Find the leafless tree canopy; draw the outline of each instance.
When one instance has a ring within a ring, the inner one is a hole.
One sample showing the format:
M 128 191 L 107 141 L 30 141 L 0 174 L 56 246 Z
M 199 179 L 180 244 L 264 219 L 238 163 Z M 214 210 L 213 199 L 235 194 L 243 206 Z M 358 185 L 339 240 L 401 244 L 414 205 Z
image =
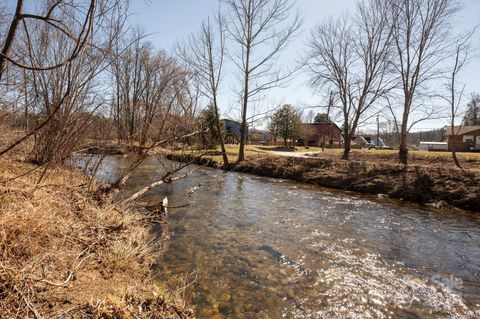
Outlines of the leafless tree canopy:
M 395 54 L 393 56 L 392 64 L 395 70 L 399 83 L 400 101 L 399 114 L 397 122 L 400 128 L 400 161 L 406 165 L 408 152 L 406 140 L 407 134 L 413 125 L 426 118 L 430 118 L 435 111 L 423 110 L 420 109 L 425 106 L 418 102 L 418 97 L 425 93 L 428 82 L 437 78 L 446 71 L 441 65 L 448 55 L 448 50 L 453 43 L 449 41 L 451 33 L 451 27 L 450 23 L 458 9 L 458 3 L 454 0 L 389 0 L 388 4 L 392 23 L 392 31 Z M 425 115 L 412 121 L 411 114 L 418 111 Z
M 226 16 L 228 34 L 235 44 L 230 55 L 232 61 L 238 70 L 240 86 L 238 92 L 241 103 L 241 115 L 242 121 L 238 161 L 244 161 L 244 147 L 246 138 L 247 120 L 249 105 L 253 98 L 257 98 L 265 91 L 278 86 L 290 76 L 292 72 L 279 68 L 277 63 L 280 52 L 288 45 L 289 41 L 295 36 L 301 25 L 301 21 L 298 15 L 291 17 L 295 2 L 288 0 L 221 0 Z
M 229 163 L 225 147 L 224 139 L 220 122 L 220 108 L 218 99 L 220 88 L 220 84 L 223 80 L 224 64 L 226 51 L 225 22 L 222 16 L 219 13 L 214 19 L 208 18 L 202 25 L 199 33 L 191 35 L 188 41 L 185 45 L 178 45 L 177 50 L 177 54 L 185 63 L 190 70 L 191 74 L 195 81 L 199 86 L 202 93 L 209 101 L 213 107 L 214 119 L 214 126 L 218 136 L 222 152 L 224 167 L 228 167 Z
M 106 17 L 120 6 L 120 2 L 116 0 L 66 0 L 48 1 L 43 4 L 33 3 L 27 3 L 23 0 L 17 0 L 15 10 L 5 31 L 5 36 L 2 40 L 2 50 L 0 54 L 0 80 L 3 75 L 8 63 L 24 69 L 33 70 L 51 70 L 65 65 L 80 55 L 87 45 L 92 44 L 91 39 L 96 31 L 106 26 Z M 65 53 L 63 59 L 50 63 L 38 63 L 30 59 L 26 60 L 22 57 L 29 56 L 30 52 L 49 44 L 49 39 L 44 37 L 47 31 L 50 36 L 54 33 L 60 34 L 71 42 L 69 47 L 64 47 Z
M 164 133 L 165 125 L 165 119 L 170 116 L 180 116 L 183 111 L 181 104 L 188 97 L 185 89 L 188 85 L 188 77 L 185 71 L 175 60 L 162 50 L 155 49 L 151 43 L 143 40 L 144 36 L 141 31 L 137 29 L 132 34 L 130 39 L 120 47 L 115 47 L 116 53 L 112 61 L 112 69 L 114 92 L 112 109 L 119 139 L 130 141 L 134 140 L 139 142 L 141 147 L 145 146 L 148 140 L 155 140 Z M 155 129 L 151 130 L 154 124 Z
M 344 151 L 343 158 L 347 160 L 350 149 L 350 144 L 359 125 L 370 115 L 373 108 L 379 104 L 380 100 L 388 94 L 394 86 L 394 82 L 389 75 L 390 67 L 392 33 L 387 14 L 388 9 L 384 1 L 373 0 L 359 4 L 355 16 L 345 15 L 336 19 L 331 19 L 317 26 L 312 33 L 309 56 L 306 63 L 314 87 L 326 87 L 337 96 L 340 111 L 343 116 Z
M 127 7 L 115 1 L 86 2 L 64 1 L 49 2 L 43 5 L 37 4 L 38 8 L 32 5 L 25 8 L 22 1 L 18 1 L 11 25 L 3 44 L 3 53 L 0 58 L 0 76 L 6 74 L 1 84 L 1 88 L 5 93 L 4 104 L 11 104 L 13 112 L 20 108 L 24 109 L 25 136 L 0 152 L 3 154 L 30 136 L 35 135 L 34 157 L 40 164 L 55 160 L 61 160 L 67 156 L 93 118 L 95 112 L 99 113 L 104 102 L 104 89 L 100 84 L 99 79 L 108 65 L 108 56 L 113 44 L 118 38 L 125 22 Z M 117 25 L 111 25 L 113 20 Z

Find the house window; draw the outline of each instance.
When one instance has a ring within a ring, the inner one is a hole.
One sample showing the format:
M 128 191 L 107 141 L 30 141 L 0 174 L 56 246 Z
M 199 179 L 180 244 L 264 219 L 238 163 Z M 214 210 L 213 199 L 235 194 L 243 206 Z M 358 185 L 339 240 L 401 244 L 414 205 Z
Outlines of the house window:
M 463 142 L 473 142 L 474 140 L 474 136 L 472 135 L 464 135 L 463 138 Z

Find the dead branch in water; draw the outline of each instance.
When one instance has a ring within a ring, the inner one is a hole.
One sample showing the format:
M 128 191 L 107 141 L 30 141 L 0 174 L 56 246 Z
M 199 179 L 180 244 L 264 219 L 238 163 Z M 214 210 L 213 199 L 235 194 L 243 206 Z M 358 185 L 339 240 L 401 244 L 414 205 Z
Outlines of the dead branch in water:
M 134 170 L 143 163 L 148 156 L 152 154 L 153 149 L 161 145 L 171 142 L 188 138 L 196 135 L 201 134 L 206 132 L 206 130 L 199 130 L 179 137 L 166 139 L 159 141 L 153 143 L 150 147 L 146 148 L 144 152 L 131 164 L 129 166 L 123 174 L 113 183 L 104 191 L 109 192 L 115 189 L 118 189 L 124 186 L 133 173 Z
M 124 203 L 136 201 L 135 200 L 150 190 L 154 188 L 164 184 L 171 183 L 178 180 L 183 179 L 194 173 L 196 171 L 206 166 L 207 165 L 200 166 L 194 169 L 183 175 L 175 177 L 172 178 L 171 176 L 182 169 L 191 164 L 191 162 L 186 163 L 188 164 L 183 165 L 171 172 L 166 173 L 163 178 L 143 188 L 137 192 L 132 195 L 124 201 Z

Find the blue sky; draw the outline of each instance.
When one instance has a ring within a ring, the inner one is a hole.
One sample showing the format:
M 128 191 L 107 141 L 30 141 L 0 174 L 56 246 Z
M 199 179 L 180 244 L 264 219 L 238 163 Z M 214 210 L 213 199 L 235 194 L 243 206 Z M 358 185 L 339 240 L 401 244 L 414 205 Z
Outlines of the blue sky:
M 218 0 L 132 0 L 130 23 L 143 26 L 147 33 L 153 33 L 149 38 L 155 45 L 168 51 L 172 50 L 176 42 L 186 38 L 189 34 L 198 30 L 202 21 L 215 11 L 218 5 Z M 344 11 L 354 8 L 356 1 L 352 0 L 297 0 L 297 7 L 304 21 L 303 30 L 299 35 L 283 53 L 282 60 L 295 63 L 301 55 L 305 49 L 305 45 L 310 35 L 311 28 L 325 17 L 340 14 Z M 266 96 L 263 102 L 263 108 L 270 108 L 281 103 L 288 103 L 300 107 L 311 105 L 324 105 L 325 101 L 323 97 L 315 95 L 311 88 L 306 84 L 307 77 L 301 74 L 290 80 L 286 87 L 273 90 Z M 460 31 L 464 31 L 480 23 L 480 0 L 465 0 L 465 8 L 460 12 L 456 28 Z M 472 92 L 480 92 L 480 55 L 472 57 L 471 61 L 464 71 L 461 80 L 466 84 L 465 91 L 468 96 Z M 238 101 L 231 90 L 234 84 L 232 77 L 228 77 L 223 84 L 222 96 L 221 98 L 223 115 L 235 119 L 239 117 L 239 113 L 235 108 Z M 447 123 L 448 119 L 420 123 L 416 128 L 418 130 L 439 127 Z M 476 33 L 474 41 L 480 48 L 480 32 Z

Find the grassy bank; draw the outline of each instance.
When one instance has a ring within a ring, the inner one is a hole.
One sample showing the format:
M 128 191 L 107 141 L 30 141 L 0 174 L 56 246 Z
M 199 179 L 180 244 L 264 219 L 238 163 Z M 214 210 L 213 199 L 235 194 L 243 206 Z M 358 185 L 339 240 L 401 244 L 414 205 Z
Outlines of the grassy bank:
M 238 164 L 231 164 L 231 170 L 263 176 L 288 179 L 333 188 L 369 194 L 380 194 L 393 198 L 436 207 L 455 207 L 474 212 L 480 212 L 480 179 L 477 173 L 470 172 L 464 172 L 451 166 L 424 164 L 426 165 L 413 164 L 406 167 L 381 158 L 377 161 L 361 160 L 341 161 L 339 157 L 329 156 L 313 158 L 306 158 L 279 156 L 271 153 L 257 154 L 249 152 L 246 161 Z M 214 167 L 221 167 L 221 162 L 217 155 L 197 158 L 187 155 L 172 154 L 168 157 L 173 160 L 186 161 L 194 160 L 198 163 L 207 164 Z
M 88 187 L 90 180 L 82 174 L 63 167 L 52 170 L 35 190 L 34 186 L 41 173 L 38 167 L 10 157 L 0 159 L 0 317 L 7 318 L 192 318 L 193 314 L 182 299 L 158 284 L 150 269 L 161 248 L 151 233 L 150 224 L 139 214 L 118 205 L 108 198 L 94 198 Z
M 456 168 L 450 152 L 439 152 L 417 151 L 413 150 L 409 152 L 408 160 L 410 165 L 417 166 L 424 166 L 442 168 Z M 381 150 L 353 149 L 350 154 L 350 160 L 372 164 L 379 163 L 386 163 L 394 165 L 398 164 L 398 150 Z M 341 157 L 344 149 L 326 149 L 323 151 L 318 147 L 296 147 L 295 150 L 288 150 L 293 155 L 301 155 L 305 154 L 311 157 L 316 157 L 320 159 L 336 161 Z M 471 152 L 458 152 L 457 156 L 463 168 L 467 169 L 471 172 L 480 173 L 480 152 L 473 153 Z M 261 154 L 275 156 L 280 154 L 285 155 L 285 151 L 281 147 L 250 145 L 246 145 L 246 158 L 248 159 Z M 238 156 L 238 145 L 227 145 L 226 150 L 232 164 Z M 220 153 L 214 154 L 212 160 L 220 162 L 222 158 Z M 219 152 L 220 148 L 210 151 Z

